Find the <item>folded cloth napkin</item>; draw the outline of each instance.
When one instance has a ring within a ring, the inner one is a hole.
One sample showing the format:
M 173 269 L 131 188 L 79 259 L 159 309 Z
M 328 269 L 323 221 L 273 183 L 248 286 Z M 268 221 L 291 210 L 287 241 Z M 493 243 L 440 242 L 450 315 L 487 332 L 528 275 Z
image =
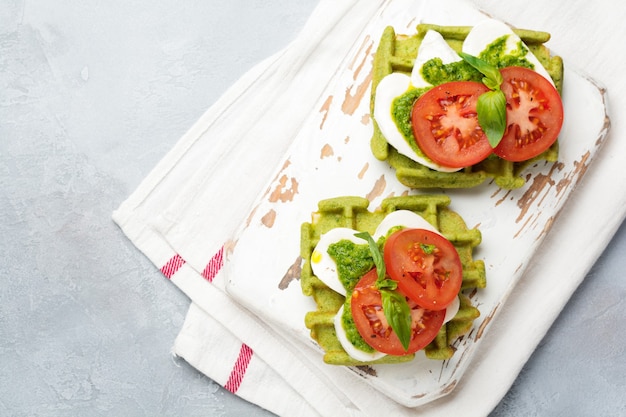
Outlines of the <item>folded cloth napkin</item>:
M 231 392 L 278 415 L 366 416 L 379 414 L 444 416 L 462 409 L 464 415 L 486 415 L 497 404 L 551 324 L 623 220 L 625 213 L 625 184 L 616 185 L 616 198 L 599 208 L 595 203 L 601 197 L 603 176 L 618 173 L 619 165 L 599 158 L 564 209 L 543 244 L 544 248 L 536 257 L 474 355 L 471 367 L 451 394 L 415 409 L 397 404 L 350 372 L 323 364 L 319 352 L 291 340 L 235 302 L 226 294 L 223 269 L 226 245 L 249 214 L 260 191 L 265 187 L 295 135 L 311 112 L 318 111 L 322 94 L 369 21 L 393 2 L 395 9 L 421 17 L 425 1 L 393 0 L 367 2 L 322 0 L 297 38 L 288 47 L 250 70 L 218 100 L 163 158 L 132 195 L 112 215 L 129 239 L 177 286 L 193 301 L 174 345 L 174 352 Z M 446 0 L 434 5 L 442 14 L 451 9 L 470 20 L 478 14 L 471 4 L 460 0 Z M 543 279 L 565 269 L 572 278 L 566 282 Z M 584 234 L 595 237 L 592 241 L 573 238 Z M 581 254 L 574 259 L 563 255 L 571 252 Z M 263 138 L 263 147 L 258 146 L 259 138 Z

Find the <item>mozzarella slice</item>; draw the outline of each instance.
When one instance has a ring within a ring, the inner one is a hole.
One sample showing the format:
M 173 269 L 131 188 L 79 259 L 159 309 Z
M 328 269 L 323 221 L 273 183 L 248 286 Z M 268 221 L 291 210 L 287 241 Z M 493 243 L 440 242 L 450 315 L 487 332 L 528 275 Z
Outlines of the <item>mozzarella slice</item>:
M 506 36 L 506 52 L 509 53 L 516 50 L 521 39 L 509 26 L 502 22 L 494 19 L 487 19 L 474 26 L 470 31 L 463 44 L 462 51 L 474 56 L 478 56 L 492 43 L 501 37 Z M 533 53 L 526 47 L 529 51 L 523 57 L 534 65 L 534 70 L 547 79 L 554 85 L 554 83 L 550 75 Z
M 391 228 L 399 226 L 406 228 L 425 229 L 440 234 L 440 232 L 420 215 L 408 210 L 399 210 L 392 212 L 385 217 L 378 226 L 373 237 L 375 241 L 380 237 L 386 235 Z
M 462 59 L 455 50 L 450 47 L 440 33 L 429 29 L 424 36 L 418 49 L 417 57 L 414 64 L 411 76 L 411 82 L 414 87 L 419 88 L 432 86 L 432 84 L 425 80 L 422 75 L 422 66 L 428 61 L 435 58 L 441 58 L 443 65 L 461 61 Z
M 383 78 L 379 83 L 376 90 L 374 109 L 374 117 L 382 134 L 390 145 L 394 147 L 399 153 L 431 169 L 444 172 L 454 172 L 460 170 L 457 168 L 444 167 L 435 163 L 429 159 L 416 153 L 411 147 L 404 136 L 398 128 L 392 114 L 392 105 L 395 98 L 402 95 L 410 88 L 411 82 L 411 78 L 407 75 L 400 73 L 391 73 Z
M 348 228 L 335 228 L 322 235 L 311 256 L 311 265 L 314 275 L 330 288 L 339 293 L 345 296 L 346 291 L 338 276 L 337 266 L 335 262 L 328 253 L 328 246 L 345 239 L 353 242 L 357 244 L 363 244 L 364 240 L 354 236 L 358 231 Z
M 386 356 L 386 354 L 381 352 L 375 351 L 371 353 L 357 348 L 349 341 L 342 323 L 342 316 L 344 309 L 342 305 L 334 319 L 334 325 L 337 337 L 346 353 L 353 359 L 364 362 L 368 362 L 376 360 Z
M 454 298 L 454 300 L 447 306 L 446 310 L 446 314 L 444 320 L 444 324 L 452 320 L 459 310 L 460 306 L 460 300 L 458 296 Z

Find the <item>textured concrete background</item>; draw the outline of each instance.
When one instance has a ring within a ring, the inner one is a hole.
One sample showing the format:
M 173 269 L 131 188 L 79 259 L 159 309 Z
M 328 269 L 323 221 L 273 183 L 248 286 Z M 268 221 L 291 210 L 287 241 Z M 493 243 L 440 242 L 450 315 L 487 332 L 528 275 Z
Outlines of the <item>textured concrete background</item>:
M 281 0 L 261 2 L 239 0 L 179 2 L 174 0 L 86 2 L 75 0 L 42 1 L 4 0 L 0 2 L 0 252 L 3 260 L 0 269 L 0 416 L 60 415 L 205 416 L 268 415 L 265 411 L 238 399 L 169 353 L 190 302 L 126 240 L 109 216 L 178 139 L 218 97 L 250 67 L 287 44 L 296 35 L 318 2 Z M 493 416 L 524 415 L 624 415 L 626 322 L 625 279 L 626 228 L 622 228 L 557 321 Z

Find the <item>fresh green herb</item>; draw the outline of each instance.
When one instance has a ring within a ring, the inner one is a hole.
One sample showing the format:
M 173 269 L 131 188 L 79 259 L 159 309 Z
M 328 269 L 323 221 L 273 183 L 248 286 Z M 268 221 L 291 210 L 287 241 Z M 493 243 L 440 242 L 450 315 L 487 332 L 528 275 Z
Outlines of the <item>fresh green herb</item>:
M 397 281 L 395 281 L 391 279 L 382 279 L 384 280 L 377 281 L 377 288 L 380 290 L 392 290 L 392 291 L 397 289 Z
M 504 134 L 506 126 L 506 99 L 504 93 L 500 90 L 493 90 L 483 94 L 478 98 L 477 105 L 477 110 L 478 122 L 485 133 L 492 147 L 495 148 L 500 142 Z
M 391 327 L 398 337 L 405 351 L 408 350 L 410 342 L 412 329 L 411 328 L 412 321 L 410 308 L 404 295 L 397 291 L 397 282 L 386 278 L 386 269 L 383 256 L 380 251 L 380 249 L 372 237 L 368 232 L 361 232 L 354 235 L 367 241 L 377 270 L 378 278 L 376 284 L 377 288 L 380 292 L 383 306 L 383 311 L 387 320 Z
M 459 52 L 459 54 L 463 59 L 480 72 L 484 76 L 482 81 L 486 86 L 492 90 L 499 89 L 501 84 L 503 80 L 500 71 L 496 67 L 481 59 L 463 52 Z
M 458 52 L 461 57 L 484 75 L 482 81 L 491 91 L 485 93 L 479 96 L 477 103 L 477 111 L 478 121 L 481 127 L 486 134 L 492 148 L 496 147 L 502 139 L 506 126 L 506 99 L 504 94 L 500 88 L 503 80 L 500 71 L 494 66 L 483 60 L 471 55 L 462 52 Z
M 386 269 L 383 257 L 378 246 L 372 237 L 368 232 L 360 232 L 355 234 L 356 237 L 366 240 L 369 246 L 375 266 L 377 269 L 378 281 L 384 281 L 386 274 Z
M 410 342 L 412 329 L 411 327 L 412 323 L 411 312 L 407 302 L 405 296 L 397 291 L 385 290 L 381 290 L 380 289 L 383 307 L 383 311 L 387 320 L 398 337 L 405 351 L 408 350 Z

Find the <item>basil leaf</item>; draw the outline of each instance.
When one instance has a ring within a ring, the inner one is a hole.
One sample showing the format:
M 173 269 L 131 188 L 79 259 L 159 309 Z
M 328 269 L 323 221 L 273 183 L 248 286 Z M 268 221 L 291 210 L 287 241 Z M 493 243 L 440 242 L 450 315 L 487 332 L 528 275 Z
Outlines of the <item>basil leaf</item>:
M 504 134 L 506 126 L 506 98 L 500 87 L 503 81 L 500 71 L 494 66 L 474 56 L 459 51 L 459 55 L 472 66 L 484 75 L 483 82 L 491 91 L 481 94 L 477 101 L 477 114 L 479 124 L 485 133 L 492 148 L 495 148 L 500 142 Z
M 483 83 L 491 90 L 495 90 L 499 89 L 502 83 L 503 79 L 501 74 L 499 70 L 494 66 L 487 62 L 476 57 L 463 52 L 459 52 L 460 56 L 473 67 L 484 75 Z
M 363 239 L 367 241 L 370 249 L 375 266 L 377 269 L 378 281 L 384 281 L 386 274 L 386 269 L 383 256 L 380 251 L 378 246 L 372 237 L 368 232 L 360 232 L 355 234 L 356 237 Z
M 385 279 L 377 281 L 376 287 L 380 290 L 386 289 L 390 290 L 394 290 L 397 289 L 397 281 L 395 281 L 391 279 Z
M 411 328 L 412 321 L 410 308 L 405 297 L 400 293 L 396 291 L 397 286 L 397 282 L 386 278 L 386 269 L 383 256 L 380 251 L 380 249 L 372 237 L 368 232 L 359 232 L 354 235 L 367 241 L 377 270 L 378 279 L 376 285 L 380 292 L 383 306 L 383 311 L 388 322 L 392 329 L 396 334 L 405 350 L 408 350 L 410 342 L 412 329 Z
M 404 296 L 398 292 L 387 290 L 380 290 L 381 294 L 383 309 L 386 318 L 391 327 L 398 337 L 405 351 L 407 351 L 411 340 L 412 327 L 411 329 L 412 320 L 410 308 Z
M 506 127 L 506 99 L 504 93 L 500 90 L 495 90 L 484 93 L 480 95 L 477 101 L 477 112 L 478 122 L 488 138 L 490 145 L 494 148 L 498 145 L 502 138 Z

